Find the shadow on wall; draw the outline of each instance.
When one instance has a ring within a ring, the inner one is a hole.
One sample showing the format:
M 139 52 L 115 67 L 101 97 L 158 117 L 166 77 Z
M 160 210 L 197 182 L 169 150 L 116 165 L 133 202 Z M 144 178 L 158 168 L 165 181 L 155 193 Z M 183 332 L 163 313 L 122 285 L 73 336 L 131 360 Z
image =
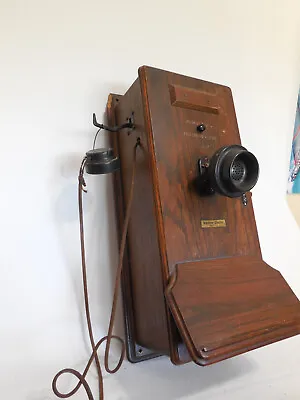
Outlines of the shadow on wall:
M 144 400 L 159 400 L 187 398 L 196 394 L 199 394 L 209 389 L 216 388 L 224 383 L 241 377 L 251 373 L 256 367 L 255 363 L 244 355 L 206 367 L 200 367 L 193 364 L 189 364 L 181 366 L 173 366 L 166 357 L 160 358 L 133 365 L 129 365 L 125 370 L 121 371 L 116 378 L 122 387 L 122 392 L 126 392 L 126 397 L 120 395 L 117 399 Z
M 83 303 L 83 292 L 81 274 L 79 231 L 78 202 L 78 182 L 77 178 L 79 169 L 84 153 L 71 153 L 58 157 L 55 163 L 58 167 L 57 173 L 60 181 L 60 190 L 54 204 L 54 210 L 57 238 L 61 251 L 61 256 L 64 264 L 64 268 L 67 275 L 67 279 L 71 282 L 71 287 L 74 294 L 75 303 L 73 309 L 70 309 L 70 315 L 79 314 L 79 322 L 83 340 L 83 344 L 87 352 L 89 351 L 89 345 L 86 339 L 86 327 Z M 83 199 L 85 213 L 89 213 L 92 206 L 90 196 Z M 75 249 L 74 243 L 78 243 Z

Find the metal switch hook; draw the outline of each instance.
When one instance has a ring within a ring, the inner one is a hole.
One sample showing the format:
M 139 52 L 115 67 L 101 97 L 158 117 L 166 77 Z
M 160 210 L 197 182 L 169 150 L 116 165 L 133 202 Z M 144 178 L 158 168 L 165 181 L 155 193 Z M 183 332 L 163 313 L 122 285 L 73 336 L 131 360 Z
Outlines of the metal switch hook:
M 116 132 L 120 130 L 125 128 L 129 128 L 133 129 L 135 127 L 131 118 L 128 118 L 128 122 L 124 123 L 124 124 L 112 127 L 110 127 L 106 125 L 98 123 L 95 112 L 94 114 L 93 112 L 93 125 L 100 129 L 104 129 L 111 132 Z

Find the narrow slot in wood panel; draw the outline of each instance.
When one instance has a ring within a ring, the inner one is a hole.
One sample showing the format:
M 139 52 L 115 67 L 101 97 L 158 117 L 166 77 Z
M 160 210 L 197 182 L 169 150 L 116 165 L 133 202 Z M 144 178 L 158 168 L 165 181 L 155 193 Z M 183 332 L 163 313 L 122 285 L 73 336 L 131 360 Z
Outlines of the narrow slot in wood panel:
M 214 114 L 218 114 L 220 109 L 219 98 L 215 95 L 206 92 L 193 89 L 177 85 L 170 85 L 169 88 L 170 92 L 171 104 L 174 106 L 182 108 L 191 109 Z

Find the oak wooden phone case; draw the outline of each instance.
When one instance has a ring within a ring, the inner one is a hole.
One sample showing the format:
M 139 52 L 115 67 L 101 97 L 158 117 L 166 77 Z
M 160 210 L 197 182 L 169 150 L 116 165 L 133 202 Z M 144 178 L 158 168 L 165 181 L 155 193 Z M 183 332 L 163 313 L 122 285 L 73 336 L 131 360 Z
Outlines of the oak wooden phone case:
M 120 124 L 131 118 L 134 123 L 134 129 L 111 135 L 115 152 L 120 158 L 121 170 L 115 174 L 116 202 L 120 228 L 128 199 L 132 167 L 132 150 L 138 138 L 136 181 L 132 211 L 128 234 L 127 256 L 124 265 L 122 286 L 128 357 L 130 361 L 135 362 L 160 355 L 168 355 L 174 364 L 182 364 L 192 360 L 200 365 L 210 364 L 300 333 L 300 303 L 279 272 L 266 264 L 262 259 L 250 192 L 243 199 L 239 197 L 231 198 L 218 194 L 200 195 L 196 184 L 199 179 L 199 158 L 210 157 L 221 147 L 241 143 L 231 91 L 228 87 L 148 67 L 140 67 L 138 78 L 124 95 L 110 94 L 107 106 L 107 114 L 110 125 Z M 201 131 L 198 126 L 204 126 L 205 130 Z

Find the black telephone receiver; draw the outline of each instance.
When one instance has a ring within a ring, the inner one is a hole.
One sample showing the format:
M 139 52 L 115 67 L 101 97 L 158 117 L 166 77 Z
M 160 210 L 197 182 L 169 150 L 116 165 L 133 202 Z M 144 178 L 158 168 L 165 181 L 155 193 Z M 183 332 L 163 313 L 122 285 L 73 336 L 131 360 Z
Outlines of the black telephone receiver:
M 120 169 L 120 162 L 119 158 L 114 156 L 113 149 L 109 148 L 101 148 L 95 149 L 95 144 L 98 134 L 102 129 L 106 130 L 110 132 L 117 132 L 125 128 L 134 129 L 134 125 L 130 117 L 127 122 L 119 126 L 111 127 L 103 124 L 99 124 L 96 117 L 95 113 L 93 113 L 93 125 L 99 128 L 95 136 L 94 141 L 93 149 L 88 151 L 86 154 L 86 158 L 85 169 L 88 174 L 103 174 L 112 173 Z
M 104 174 L 111 173 L 117 171 L 120 167 L 120 162 L 119 158 L 115 157 L 114 154 L 113 149 L 109 148 L 100 148 L 91 150 L 86 153 L 86 160 L 85 169 L 88 174 Z

